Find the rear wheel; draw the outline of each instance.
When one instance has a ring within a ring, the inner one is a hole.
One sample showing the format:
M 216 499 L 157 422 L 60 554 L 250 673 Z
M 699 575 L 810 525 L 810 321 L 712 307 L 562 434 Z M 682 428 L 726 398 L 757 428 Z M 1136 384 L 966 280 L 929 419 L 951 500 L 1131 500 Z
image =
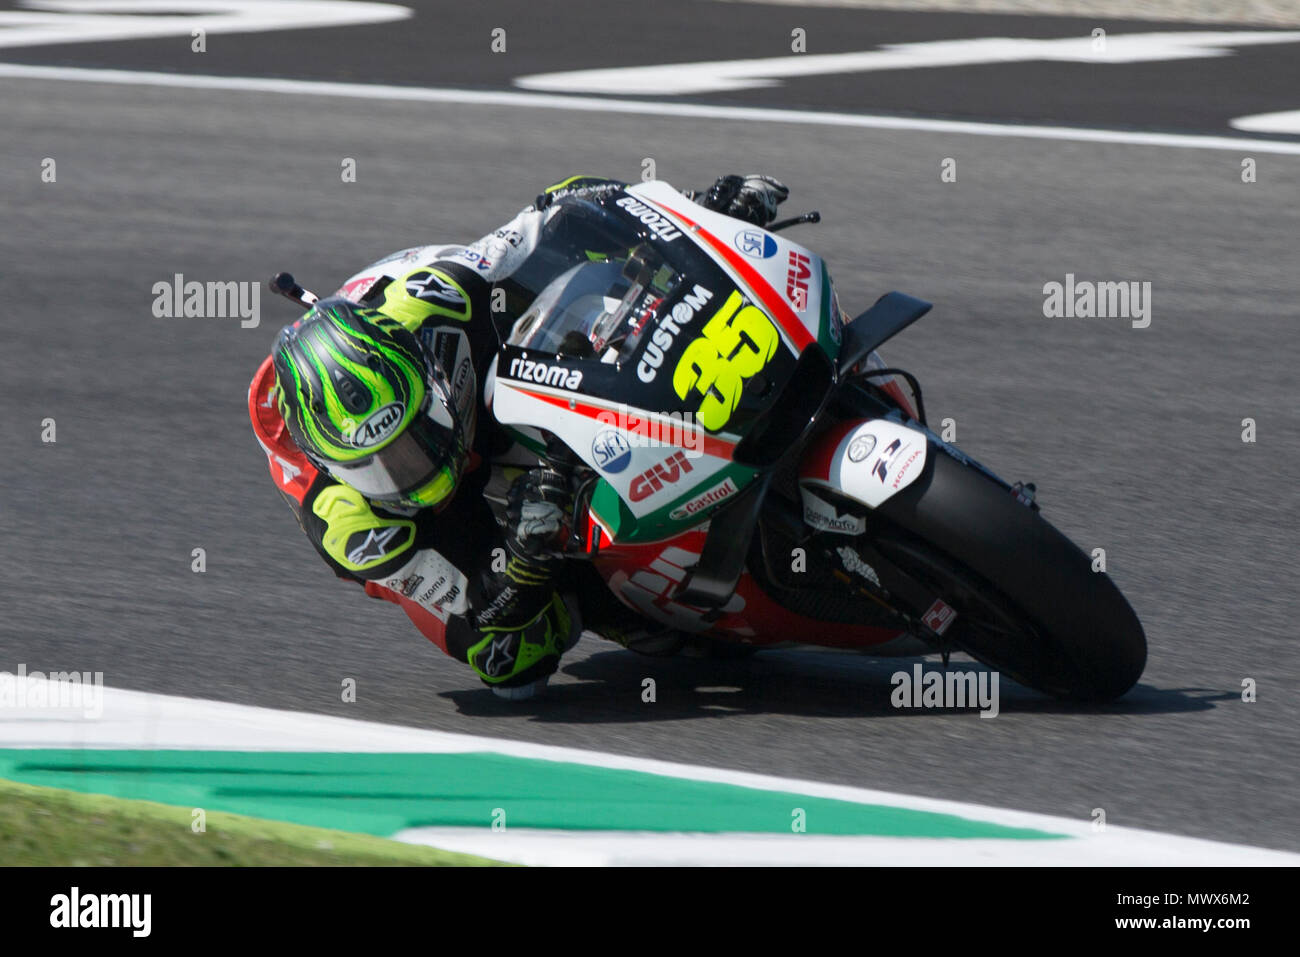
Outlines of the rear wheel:
M 923 477 L 875 510 L 876 526 L 869 532 L 874 548 L 908 577 L 929 587 L 959 614 L 943 637 L 958 648 L 1025 685 L 1062 698 L 1084 701 L 1109 701 L 1127 692 L 1141 676 L 1146 660 L 1146 641 L 1140 621 L 1108 575 L 1092 571 L 1089 557 L 1037 513 L 985 475 L 932 446 Z M 909 609 L 917 618 L 927 609 Z

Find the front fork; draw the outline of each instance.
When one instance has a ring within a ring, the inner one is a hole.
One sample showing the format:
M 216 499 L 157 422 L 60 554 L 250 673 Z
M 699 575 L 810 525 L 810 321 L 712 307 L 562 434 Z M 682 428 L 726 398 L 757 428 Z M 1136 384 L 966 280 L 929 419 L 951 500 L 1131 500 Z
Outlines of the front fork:
M 937 597 L 930 588 L 897 567 L 878 546 L 874 536 L 878 526 L 869 520 L 865 531 L 856 536 L 808 528 L 798 507 L 785 498 L 771 496 L 765 505 L 760 537 L 765 578 L 787 589 L 806 586 L 806 576 L 791 577 L 784 572 L 790 547 L 802 548 L 810 571 L 822 570 L 823 574 L 812 576 L 822 588 L 834 581 L 845 599 L 861 603 L 863 617 L 876 627 L 891 627 L 918 639 L 946 658 L 952 647 L 944 636 L 952 620 L 925 622 L 927 612 L 934 611 Z

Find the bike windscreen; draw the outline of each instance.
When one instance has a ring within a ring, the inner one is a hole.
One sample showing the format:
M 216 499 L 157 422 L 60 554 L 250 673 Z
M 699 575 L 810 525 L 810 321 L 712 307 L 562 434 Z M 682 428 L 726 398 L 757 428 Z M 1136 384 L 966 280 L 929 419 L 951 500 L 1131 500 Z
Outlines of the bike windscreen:
M 593 204 L 582 203 L 567 207 L 549 223 L 541 244 L 552 275 L 514 325 L 507 340 L 510 344 L 541 352 L 599 358 L 604 363 L 622 363 L 630 357 L 662 308 L 681 289 L 686 270 L 716 268 L 687 243 L 678 251 L 666 251 L 632 223 Z
M 514 326 L 508 341 L 514 345 L 541 352 L 598 358 L 605 363 L 622 362 L 629 358 L 661 307 L 679 286 L 682 278 L 664 263 L 655 268 L 646 267 L 640 250 L 627 260 L 580 263 L 568 269 L 548 285 Z

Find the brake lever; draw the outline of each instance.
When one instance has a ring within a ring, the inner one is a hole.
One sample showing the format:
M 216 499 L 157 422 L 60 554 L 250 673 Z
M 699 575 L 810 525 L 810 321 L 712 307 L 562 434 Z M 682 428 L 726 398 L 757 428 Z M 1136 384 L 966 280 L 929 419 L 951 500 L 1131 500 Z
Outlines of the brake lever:
M 298 284 L 292 275 L 287 272 L 280 272 L 266 282 L 270 291 L 275 294 L 280 295 L 305 308 L 309 308 L 319 300 L 318 296 Z
M 771 232 L 775 232 L 788 227 L 804 223 L 810 223 L 815 224 L 821 222 L 821 216 L 819 211 L 814 210 L 792 218 L 776 222 L 766 227 L 767 231 Z

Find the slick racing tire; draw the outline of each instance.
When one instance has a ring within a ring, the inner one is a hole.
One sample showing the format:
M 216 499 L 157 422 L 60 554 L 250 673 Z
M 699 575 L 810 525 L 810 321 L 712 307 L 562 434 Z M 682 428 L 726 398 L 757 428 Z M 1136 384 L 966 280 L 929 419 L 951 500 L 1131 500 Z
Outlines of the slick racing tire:
M 1107 574 L 1093 571 L 1090 558 L 1039 514 L 993 480 L 931 444 L 923 476 L 875 510 L 881 522 L 874 537 L 876 548 L 908 575 L 931 586 L 958 614 L 943 637 L 976 659 L 1029 687 L 1068 700 L 1099 703 L 1117 698 L 1134 686 L 1146 665 L 1146 639 L 1135 612 Z M 926 609 L 909 609 L 918 618 Z

